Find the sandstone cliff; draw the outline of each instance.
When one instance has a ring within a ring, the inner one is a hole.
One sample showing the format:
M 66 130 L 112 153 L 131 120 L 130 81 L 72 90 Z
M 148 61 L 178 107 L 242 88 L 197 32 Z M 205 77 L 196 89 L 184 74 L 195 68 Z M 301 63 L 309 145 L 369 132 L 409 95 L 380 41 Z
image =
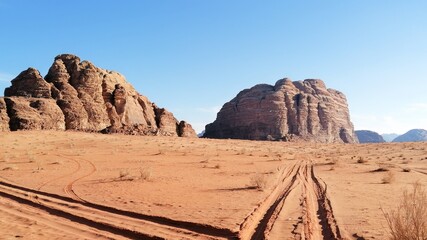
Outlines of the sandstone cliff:
M 172 113 L 151 103 L 146 97 L 139 94 L 125 79 L 121 74 L 99 68 L 87 61 L 82 61 L 76 56 L 69 54 L 64 54 L 56 57 L 47 75 L 43 78 L 38 70 L 31 68 L 24 71 L 11 81 L 12 85 L 5 89 L 5 97 L 0 99 L 0 131 L 14 130 L 47 129 L 63 130 L 67 129 L 87 131 L 118 132 L 129 134 L 196 137 L 196 133 L 189 124 L 183 121 L 178 122 Z
M 296 140 L 314 141 L 328 143 L 336 142 L 353 143 L 358 142 L 350 118 L 346 98 L 341 92 L 331 89 L 327 89 L 322 80 L 309 79 L 302 81 L 292 81 L 288 79 L 281 79 L 273 86 L 266 84 L 261 84 L 242 91 L 233 99 L 229 102 L 225 103 L 217 115 L 217 119 L 212 123 L 206 126 L 204 137 L 213 138 L 228 138 L 262 140 L 283 140 L 287 141 Z

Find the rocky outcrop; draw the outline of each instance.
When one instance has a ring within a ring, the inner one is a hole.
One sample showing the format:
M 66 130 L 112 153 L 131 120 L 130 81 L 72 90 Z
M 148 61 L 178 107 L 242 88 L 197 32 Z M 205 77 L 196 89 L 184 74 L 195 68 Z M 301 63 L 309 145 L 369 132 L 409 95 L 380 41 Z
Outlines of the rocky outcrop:
M 11 97 L 7 97 L 3 100 L 5 100 L 7 108 L 8 115 L 10 119 L 9 124 L 10 130 L 14 131 L 19 130 L 65 130 L 65 126 L 64 117 L 61 110 L 53 99 L 35 98 Z
M 181 121 L 178 125 L 178 134 L 182 137 L 197 137 L 197 135 L 195 131 L 190 124 L 184 121 Z
M 385 142 L 385 141 L 381 135 L 373 131 L 365 130 L 359 130 L 354 132 L 356 133 L 359 143 L 381 143 Z
M 10 120 L 7 113 L 6 102 L 5 104 L 4 98 L 0 98 L 0 131 L 8 131 L 10 130 L 9 125 L 9 120 Z
M 5 96 L 18 96 L 40 98 L 50 98 L 51 96 L 50 85 L 44 80 L 39 71 L 33 68 L 28 68 L 28 69 L 20 73 L 16 78 L 11 81 L 12 85 L 11 87 L 6 88 L 4 92 Z
M 159 108 L 149 101 L 146 97 L 139 94 L 125 79 L 121 74 L 99 68 L 87 61 L 82 61 L 76 56 L 69 54 L 63 54 L 56 57 L 45 78 L 34 68 L 30 68 L 18 75 L 12 82 L 12 86 L 6 89 L 4 101 L 0 99 L 0 130 L 43 129 L 67 129 L 87 131 L 117 132 L 129 134 L 178 136 L 197 136 L 191 133 L 191 125 L 187 124 L 183 127 L 186 131 L 181 131 L 180 123 L 174 118 L 173 114 L 164 109 Z
M 427 141 L 427 130 L 421 129 L 412 129 L 404 134 L 397 137 L 392 141 L 394 142 L 422 142 Z
M 212 123 L 206 126 L 204 137 L 213 138 L 228 138 L 261 140 L 312 141 L 330 143 L 334 142 L 355 143 L 357 139 L 350 118 L 346 98 L 341 92 L 331 89 L 327 89 L 323 81 L 315 79 L 309 79 L 302 81 L 293 81 L 287 78 L 277 81 L 275 85 L 261 84 L 242 91 L 233 99 L 229 102 L 225 103 L 217 115 L 217 119 Z

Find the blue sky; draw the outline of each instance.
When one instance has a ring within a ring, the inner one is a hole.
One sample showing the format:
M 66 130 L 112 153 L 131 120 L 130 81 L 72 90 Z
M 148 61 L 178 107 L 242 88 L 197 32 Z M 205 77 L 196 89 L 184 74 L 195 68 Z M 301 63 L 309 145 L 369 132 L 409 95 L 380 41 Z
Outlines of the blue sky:
M 356 129 L 366 129 L 386 133 L 403 133 L 413 128 L 427 128 L 427 14 L 427 1 L 392 1 L 388 0 L 328 1 L 254 1 L 224 0 L 206 1 L 194 0 L 110 1 L 0 0 L 0 90 L 10 85 L 9 81 L 22 71 L 31 66 L 37 68 L 45 76 L 55 56 L 61 53 L 72 53 L 100 67 L 120 72 L 135 86 L 138 91 L 160 106 L 165 107 L 174 113 L 177 118 L 188 121 L 200 132 L 206 124 L 213 121 L 220 107 L 235 96 L 239 91 L 259 83 L 273 84 L 279 79 L 286 77 L 296 80 L 319 78 L 325 81 L 327 86 L 342 91 L 347 96 L 352 120 Z

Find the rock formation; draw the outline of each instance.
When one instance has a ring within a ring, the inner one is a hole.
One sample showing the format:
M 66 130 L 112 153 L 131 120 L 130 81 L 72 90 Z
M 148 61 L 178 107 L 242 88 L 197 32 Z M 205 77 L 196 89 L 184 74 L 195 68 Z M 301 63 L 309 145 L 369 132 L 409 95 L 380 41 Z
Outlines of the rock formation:
M 355 132 L 359 141 L 359 143 L 381 143 L 385 142 L 385 141 L 381 135 L 376 132 L 367 130 L 359 130 Z
M 197 137 L 191 126 L 183 121 L 178 122 L 172 113 L 151 103 L 146 97 L 139 94 L 125 79 L 121 74 L 99 68 L 87 61 L 82 61 L 76 56 L 69 54 L 64 54 L 56 57 L 45 78 L 41 76 L 38 70 L 31 68 L 24 71 L 11 81 L 13 86 L 5 89 L 5 99 L 0 98 L 0 131 L 29 129 L 49 129 L 62 130 L 67 129 L 87 131 L 118 132 L 129 134 Z
M 427 141 L 427 130 L 421 129 L 412 129 L 404 134 L 397 137 L 392 141 L 394 142 L 422 142 Z
M 0 98 L 0 131 L 8 131 L 10 130 L 9 125 L 9 120 L 10 120 L 8 116 L 7 111 L 6 104 L 3 98 Z
M 302 81 L 292 81 L 286 78 L 280 80 L 273 86 L 266 84 L 260 84 L 242 91 L 233 99 L 229 102 L 225 103 L 217 115 L 217 119 L 212 123 L 206 126 L 204 137 L 213 138 L 227 138 L 260 140 L 311 141 L 330 143 L 335 142 L 356 143 L 357 139 L 350 118 L 346 98 L 341 92 L 331 89 L 327 89 L 322 80 L 310 79 Z

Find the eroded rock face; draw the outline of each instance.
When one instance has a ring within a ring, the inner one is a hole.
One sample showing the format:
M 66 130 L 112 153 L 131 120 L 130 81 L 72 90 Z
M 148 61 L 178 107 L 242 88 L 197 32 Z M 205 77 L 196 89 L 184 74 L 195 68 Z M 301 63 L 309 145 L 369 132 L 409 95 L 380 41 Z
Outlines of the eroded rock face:
M 309 79 L 302 81 L 292 81 L 286 78 L 277 81 L 275 85 L 261 84 L 242 91 L 233 99 L 223 105 L 214 122 L 206 126 L 204 137 L 213 138 L 228 138 L 262 140 L 303 140 L 330 143 L 334 142 L 355 143 L 357 139 L 350 118 L 346 98 L 341 92 L 331 89 L 327 89 L 323 81 L 315 79 Z
M 9 124 L 10 130 L 14 131 L 19 130 L 65 130 L 65 126 L 64 117 L 61 110 L 53 99 L 35 98 L 13 97 L 6 97 L 5 100 L 7 107 L 8 115 L 10 119 Z
M 45 78 L 34 68 L 30 68 L 18 75 L 12 82 L 12 86 L 5 90 L 5 109 L 0 100 L 0 131 L 4 128 L 12 130 L 29 129 L 68 129 L 88 131 L 118 132 L 130 134 L 182 136 L 179 132 L 178 122 L 171 113 L 166 110 L 161 111 L 146 98 L 138 93 L 125 79 L 121 74 L 99 68 L 87 61 L 82 61 L 76 56 L 69 54 L 63 54 L 56 57 Z M 192 135 L 189 129 L 185 135 Z M 1 126 L 6 126 L 5 122 L 8 122 L 8 128 Z M 186 129 L 192 128 L 190 124 Z
M 10 120 L 7 113 L 6 102 L 5 104 L 4 98 L 0 98 L 0 131 L 9 131 L 9 120 Z
M 28 68 L 28 69 L 20 73 L 16 78 L 11 81 L 12 85 L 11 87 L 6 88 L 4 92 L 5 96 L 21 96 L 25 97 L 46 98 L 51 98 L 50 86 L 43 78 L 38 70 L 32 68 Z
M 178 126 L 178 135 L 181 137 L 197 137 L 197 135 L 195 131 L 190 124 L 184 121 L 181 121 Z

